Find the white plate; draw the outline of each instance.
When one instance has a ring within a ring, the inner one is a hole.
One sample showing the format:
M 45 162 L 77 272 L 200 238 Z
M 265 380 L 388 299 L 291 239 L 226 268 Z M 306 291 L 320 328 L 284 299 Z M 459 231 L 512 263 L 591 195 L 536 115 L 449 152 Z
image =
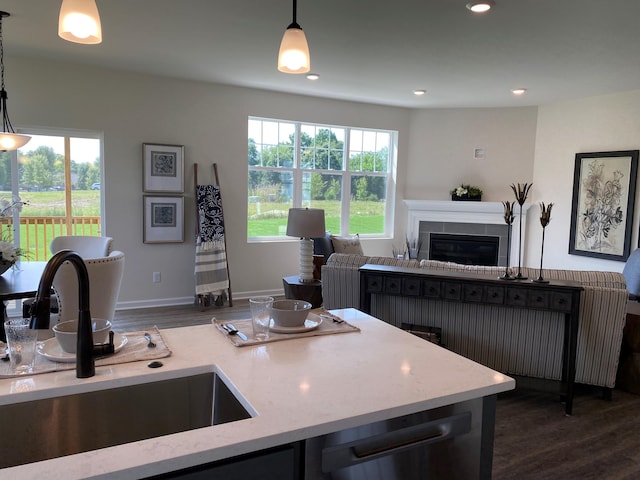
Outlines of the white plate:
M 57 362 L 71 363 L 76 361 L 76 354 L 63 351 L 55 336 L 46 340 L 38 344 L 37 349 L 38 353 L 49 360 Z M 119 351 L 126 345 L 128 341 L 127 337 L 121 334 L 114 332 L 114 342 L 115 352 Z
M 276 333 L 301 333 L 313 330 L 319 327 L 322 322 L 322 318 L 317 315 L 313 313 L 309 313 L 304 325 L 295 327 L 285 327 L 279 326 L 275 326 L 272 318 L 270 325 L 270 330 Z

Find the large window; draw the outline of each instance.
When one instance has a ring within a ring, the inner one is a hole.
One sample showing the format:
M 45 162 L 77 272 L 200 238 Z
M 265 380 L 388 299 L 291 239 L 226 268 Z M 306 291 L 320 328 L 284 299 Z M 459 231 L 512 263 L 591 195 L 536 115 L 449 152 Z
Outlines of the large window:
M 325 209 L 326 228 L 334 234 L 357 234 L 373 237 L 389 236 L 392 226 L 392 215 L 397 132 L 283 121 L 250 117 L 248 123 L 248 238 L 256 240 L 285 236 L 288 210 L 294 206 Z
M 98 134 L 79 132 L 25 132 L 33 138 L 19 151 L 3 152 L 0 156 L 0 200 L 10 200 L 18 197 L 27 204 L 12 217 L 3 219 L 0 227 L 5 235 L 7 227 L 18 245 L 29 253 L 27 260 L 46 260 L 50 258 L 49 243 L 55 237 L 61 235 L 101 235 L 101 140 Z M 20 228 L 12 228 L 19 224 Z

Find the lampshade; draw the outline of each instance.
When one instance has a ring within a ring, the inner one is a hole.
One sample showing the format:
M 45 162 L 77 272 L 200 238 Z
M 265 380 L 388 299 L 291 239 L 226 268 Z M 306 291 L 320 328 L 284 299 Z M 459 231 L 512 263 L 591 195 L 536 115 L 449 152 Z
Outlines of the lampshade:
M 281 42 L 278 59 L 278 70 L 285 73 L 298 74 L 310 72 L 310 58 L 309 49 L 305 34 L 300 26 L 296 21 L 297 4 L 297 0 L 293 0 L 293 21 L 286 29 Z
M 325 214 L 323 209 L 303 208 L 291 208 L 289 211 L 287 226 L 286 235 L 302 238 L 308 238 L 323 237 L 325 234 Z
M 296 74 L 305 73 L 310 71 L 310 59 L 309 50 L 305 35 L 302 29 L 289 26 L 285 32 L 281 43 L 278 60 L 278 70 L 285 73 L 291 73 Z
M 12 133 L 0 132 L 0 151 L 9 151 L 16 150 L 27 144 L 31 138 L 30 136 Z
M 16 134 L 10 121 L 7 109 L 7 100 L 8 96 L 5 89 L 4 72 L 4 50 L 3 45 L 2 22 L 4 18 L 10 16 L 8 12 L 0 11 L 0 80 L 1 84 L 0 89 L 0 115 L 2 119 L 2 130 L 0 133 L 0 150 L 5 151 L 18 149 L 28 143 L 31 137 L 26 135 Z
M 58 35 L 65 40 L 76 43 L 89 44 L 98 44 L 102 42 L 101 21 L 95 0 L 63 0 L 60 10 L 59 16 Z

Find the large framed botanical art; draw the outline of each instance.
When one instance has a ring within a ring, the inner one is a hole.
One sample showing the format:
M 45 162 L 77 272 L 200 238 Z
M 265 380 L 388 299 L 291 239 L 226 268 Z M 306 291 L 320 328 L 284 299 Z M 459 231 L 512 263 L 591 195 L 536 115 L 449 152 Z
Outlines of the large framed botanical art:
M 143 148 L 144 173 L 143 190 L 147 192 L 184 193 L 184 147 L 179 145 L 163 145 L 144 143 Z
M 144 216 L 143 243 L 167 243 L 184 242 L 184 201 L 183 197 L 177 196 L 156 196 L 144 195 Z
M 623 151 L 580 153 L 575 155 L 574 177 L 569 250 L 570 254 L 587 256 L 619 261 L 626 261 L 630 251 L 639 150 L 634 150 Z

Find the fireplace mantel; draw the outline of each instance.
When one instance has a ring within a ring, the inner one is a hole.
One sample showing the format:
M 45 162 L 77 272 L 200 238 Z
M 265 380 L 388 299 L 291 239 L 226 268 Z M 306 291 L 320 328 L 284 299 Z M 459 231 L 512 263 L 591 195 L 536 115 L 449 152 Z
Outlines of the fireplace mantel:
M 505 225 L 504 216 L 504 205 L 500 202 L 466 201 L 407 200 L 403 200 L 408 209 L 407 238 L 415 239 L 420 231 L 420 222 L 438 222 Z M 520 224 L 520 206 L 516 203 L 514 207 L 515 218 L 512 226 L 511 259 L 511 264 L 517 264 Z M 522 208 L 522 238 L 526 238 L 525 232 L 527 211 L 532 204 L 524 204 Z M 524 252 L 525 247 L 523 242 L 522 248 Z

